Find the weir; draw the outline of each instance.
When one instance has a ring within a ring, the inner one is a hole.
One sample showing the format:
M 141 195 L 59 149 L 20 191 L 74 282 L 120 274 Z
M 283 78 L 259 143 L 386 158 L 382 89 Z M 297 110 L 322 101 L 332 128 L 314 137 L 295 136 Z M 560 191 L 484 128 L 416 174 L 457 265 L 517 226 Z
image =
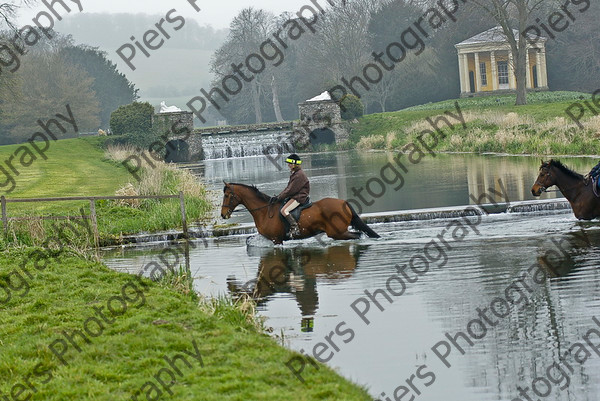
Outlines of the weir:
M 476 215 L 476 210 L 480 216 L 486 213 L 491 215 L 506 214 L 529 214 L 533 216 L 558 213 L 571 211 L 570 205 L 565 198 L 556 199 L 514 202 L 508 204 L 504 203 L 492 204 L 484 204 L 480 208 L 475 205 L 400 211 L 372 213 L 361 214 L 361 218 L 368 224 L 388 224 L 402 222 L 435 220 L 440 219 L 455 219 L 463 217 L 468 208 L 467 215 Z M 249 235 L 257 233 L 254 223 L 243 223 L 233 226 L 201 229 L 197 227 L 190 229 L 190 237 L 195 238 L 220 237 L 242 235 Z M 166 241 L 177 240 L 179 234 L 174 232 L 139 236 L 123 237 L 124 243 L 142 243 L 150 241 Z
M 230 158 L 237 157 L 259 156 L 267 154 L 295 153 L 294 144 L 289 139 L 289 135 L 292 131 L 269 131 L 251 131 L 228 133 L 206 133 L 202 134 L 202 140 L 205 160 Z
M 160 113 L 154 116 L 153 124 L 162 132 L 166 132 L 168 139 L 166 144 L 169 150 L 165 160 L 171 162 L 193 162 L 201 160 L 221 159 L 265 155 L 270 154 L 279 156 L 284 153 L 294 153 L 298 150 L 324 145 L 345 143 L 349 138 L 349 131 L 342 120 L 340 107 L 327 92 L 317 97 L 299 104 L 300 120 L 295 122 L 281 122 L 193 129 L 193 115 L 189 112 Z M 185 130 L 175 130 L 175 127 L 185 127 Z
M 477 205 L 425 209 L 374 213 L 366 213 L 361 215 L 362 220 L 369 224 L 379 224 L 442 219 L 454 219 L 463 217 L 468 208 L 467 215 L 475 215 L 477 210 L 479 215 L 490 214 L 518 214 L 525 213 L 534 215 L 561 212 L 567 212 L 571 210 L 570 205 L 567 200 L 563 198 L 558 199 L 514 202 L 509 204 L 505 203 L 491 204 L 483 204 L 480 209 Z M 219 237 L 221 236 L 244 235 L 253 234 L 257 232 L 253 223 L 246 223 L 235 226 L 224 228 L 218 228 L 210 231 L 211 236 Z

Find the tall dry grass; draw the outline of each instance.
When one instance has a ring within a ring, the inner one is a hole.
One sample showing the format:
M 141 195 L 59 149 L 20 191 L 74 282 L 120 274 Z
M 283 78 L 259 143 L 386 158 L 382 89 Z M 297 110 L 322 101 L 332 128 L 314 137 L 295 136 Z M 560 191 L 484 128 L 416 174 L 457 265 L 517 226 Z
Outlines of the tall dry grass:
M 140 177 L 140 181 L 130 182 L 117 190 L 117 195 L 128 196 L 145 196 L 177 194 L 179 191 L 183 191 L 187 196 L 198 198 L 204 198 L 206 195 L 206 189 L 196 176 L 195 176 L 187 170 L 179 169 L 172 165 L 159 160 L 152 159 L 152 165 L 147 162 L 144 158 L 139 158 L 142 160 Z M 105 157 L 119 163 L 123 162 L 130 156 L 139 153 L 134 146 L 128 145 L 123 146 L 109 146 L 105 153 Z M 131 206 L 139 206 L 139 202 L 128 203 Z

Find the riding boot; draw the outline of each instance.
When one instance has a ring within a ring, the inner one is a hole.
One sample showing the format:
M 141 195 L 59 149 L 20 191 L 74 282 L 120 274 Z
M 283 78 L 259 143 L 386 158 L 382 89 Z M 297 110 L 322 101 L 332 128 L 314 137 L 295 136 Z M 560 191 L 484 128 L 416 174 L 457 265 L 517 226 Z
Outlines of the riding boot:
M 290 238 L 296 238 L 300 236 L 300 233 L 298 224 L 294 218 L 291 214 L 287 214 L 289 215 L 285 216 L 286 219 L 290 225 L 289 234 Z

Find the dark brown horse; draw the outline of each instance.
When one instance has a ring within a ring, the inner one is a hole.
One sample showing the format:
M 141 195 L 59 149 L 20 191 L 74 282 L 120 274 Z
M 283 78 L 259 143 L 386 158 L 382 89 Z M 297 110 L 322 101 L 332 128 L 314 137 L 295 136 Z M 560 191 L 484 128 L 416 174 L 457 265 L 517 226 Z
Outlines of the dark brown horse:
M 365 233 L 372 238 L 380 238 L 377 234 L 364 223 L 348 202 L 338 199 L 326 198 L 313 203 L 310 208 L 303 210 L 298 222 L 300 230 L 301 238 L 307 238 L 323 232 L 333 239 L 340 240 L 356 239 L 360 237 L 359 233 L 347 231 L 349 226 Z M 262 235 L 275 243 L 280 244 L 287 239 L 284 224 L 280 216 L 279 210 L 282 206 L 282 202 L 270 203 L 270 196 L 262 193 L 255 187 L 242 184 L 225 183 L 221 216 L 225 219 L 229 218 L 237 206 L 241 204 L 251 213 L 258 231 Z
M 595 196 L 592 188 L 592 184 L 587 181 L 584 176 L 573 171 L 566 167 L 559 160 L 550 160 L 542 163 L 538 177 L 531 190 L 533 196 L 539 196 L 551 186 L 556 185 L 560 191 L 569 202 L 576 217 L 581 220 L 590 220 L 600 216 L 600 199 Z

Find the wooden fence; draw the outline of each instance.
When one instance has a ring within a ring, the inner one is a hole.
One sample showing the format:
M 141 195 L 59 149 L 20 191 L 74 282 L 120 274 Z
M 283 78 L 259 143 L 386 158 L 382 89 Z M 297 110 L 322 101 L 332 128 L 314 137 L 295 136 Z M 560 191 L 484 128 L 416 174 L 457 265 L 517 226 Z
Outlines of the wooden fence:
M 123 200 L 146 199 L 172 199 L 179 198 L 182 218 L 183 234 L 186 239 L 189 237 L 184 197 L 183 192 L 179 192 L 179 195 L 134 196 L 116 196 L 94 197 L 67 197 L 45 198 L 15 199 L 8 199 L 4 196 L 0 197 L 1 206 L 3 230 L 6 231 L 10 221 L 41 220 L 60 220 L 83 219 L 90 219 L 92 224 L 95 246 L 99 248 L 99 235 L 97 222 L 96 205 L 96 201 L 103 200 Z M 28 217 L 8 217 L 7 204 L 12 203 L 59 202 L 64 201 L 89 201 L 90 205 L 90 215 L 74 216 L 50 216 Z

